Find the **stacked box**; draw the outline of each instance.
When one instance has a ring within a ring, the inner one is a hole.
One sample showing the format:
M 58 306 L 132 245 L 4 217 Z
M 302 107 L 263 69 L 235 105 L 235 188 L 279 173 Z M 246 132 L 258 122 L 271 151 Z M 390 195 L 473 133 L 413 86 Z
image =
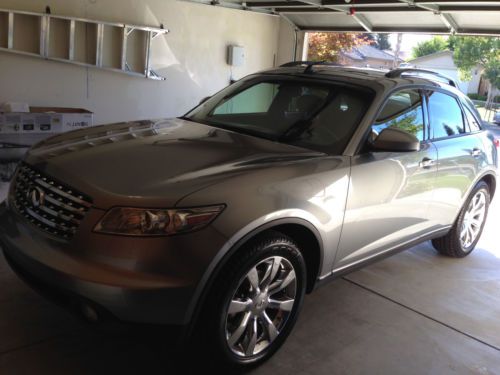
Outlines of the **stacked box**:
M 0 113 L 0 164 L 10 163 L 14 161 L 20 160 L 30 147 L 36 143 L 55 134 L 88 127 L 93 126 L 93 113 L 84 109 L 45 107 L 31 107 L 30 112 L 24 113 Z

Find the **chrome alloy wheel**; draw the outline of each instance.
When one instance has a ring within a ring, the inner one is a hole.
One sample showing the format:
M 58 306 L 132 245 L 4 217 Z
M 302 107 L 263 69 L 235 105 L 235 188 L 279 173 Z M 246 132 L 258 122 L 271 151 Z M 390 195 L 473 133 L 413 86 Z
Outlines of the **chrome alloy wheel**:
M 248 272 L 245 277 L 241 279 L 237 288 L 228 306 L 226 314 L 226 337 L 227 343 L 232 352 L 241 357 L 249 357 L 257 354 L 267 348 L 276 338 L 286 323 L 294 306 L 297 290 L 297 282 L 294 267 L 287 259 L 279 256 L 272 256 L 261 261 Z
M 482 226 L 486 216 L 486 197 L 485 192 L 480 190 L 474 196 L 471 200 L 463 219 L 460 237 L 461 245 L 464 250 L 470 247 L 474 243 L 481 231 Z

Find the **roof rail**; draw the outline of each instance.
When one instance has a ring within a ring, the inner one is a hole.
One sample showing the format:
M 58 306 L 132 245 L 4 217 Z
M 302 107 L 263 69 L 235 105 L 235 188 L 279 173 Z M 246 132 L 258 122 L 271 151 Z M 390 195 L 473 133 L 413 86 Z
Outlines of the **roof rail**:
M 341 66 L 340 64 L 331 62 L 323 61 L 293 61 L 280 65 L 280 67 L 291 67 L 305 65 L 306 67 L 303 73 L 313 73 L 312 68 L 315 66 Z
M 388 72 L 385 76 L 389 78 L 398 78 L 405 74 L 410 75 L 417 75 L 415 76 L 422 75 L 430 75 L 434 77 L 440 79 L 438 80 L 456 88 L 459 87 L 456 81 L 449 77 L 440 73 L 434 71 L 422 69 L 414 68 L 398 68 L 400 69 L 395 69 Z

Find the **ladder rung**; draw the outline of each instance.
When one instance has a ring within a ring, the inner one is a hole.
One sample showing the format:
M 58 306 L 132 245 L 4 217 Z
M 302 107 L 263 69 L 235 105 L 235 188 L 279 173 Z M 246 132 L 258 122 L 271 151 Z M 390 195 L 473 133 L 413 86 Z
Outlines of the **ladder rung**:
M 103 53 L 104 33 L 104 25 L 102 24 L 97 24 L 96 43 L 96 64 L 98 67 L 102 67 L 103 59 Z
M 72 61 L 74 60 L 75 42 L 75 22 L 74 20 L 70 20 L 69 33 L 68 58 L 71 62 Z
M 14 34 L 14 14 L 13 12 L 9 12 L 8 15 L 8 37 L 7 48 L 11 49 L 13 48 Z

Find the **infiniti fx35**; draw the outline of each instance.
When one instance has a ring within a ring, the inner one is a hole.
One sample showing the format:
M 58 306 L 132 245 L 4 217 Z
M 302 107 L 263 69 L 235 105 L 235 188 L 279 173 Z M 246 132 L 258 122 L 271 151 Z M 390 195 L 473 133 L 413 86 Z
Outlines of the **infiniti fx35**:
M 58 135 L 34 146 L 17 169 L 6 203 L 0 206 L 0 241 L 7 260 L 20 277 L 52 297 L 79 306 L 88 317 L 96 319 L 106 314 L 128 322 L 179 325 L 221 363 L 244 367 L 265 361 L 281 346 L 295 324 L 305 295 L 318 285 L 375 260 L 429 239 L 440 254 L 463 258 L 473 250 L 481 234 L 497 181 L 497 152 L 494 141 L 482 130 L 480 117 L 471 101 L 440 75 L 410 70 L 383 71 L 296 63 L 246 77 L 209 98 L 181 118 L 112 124 Z

